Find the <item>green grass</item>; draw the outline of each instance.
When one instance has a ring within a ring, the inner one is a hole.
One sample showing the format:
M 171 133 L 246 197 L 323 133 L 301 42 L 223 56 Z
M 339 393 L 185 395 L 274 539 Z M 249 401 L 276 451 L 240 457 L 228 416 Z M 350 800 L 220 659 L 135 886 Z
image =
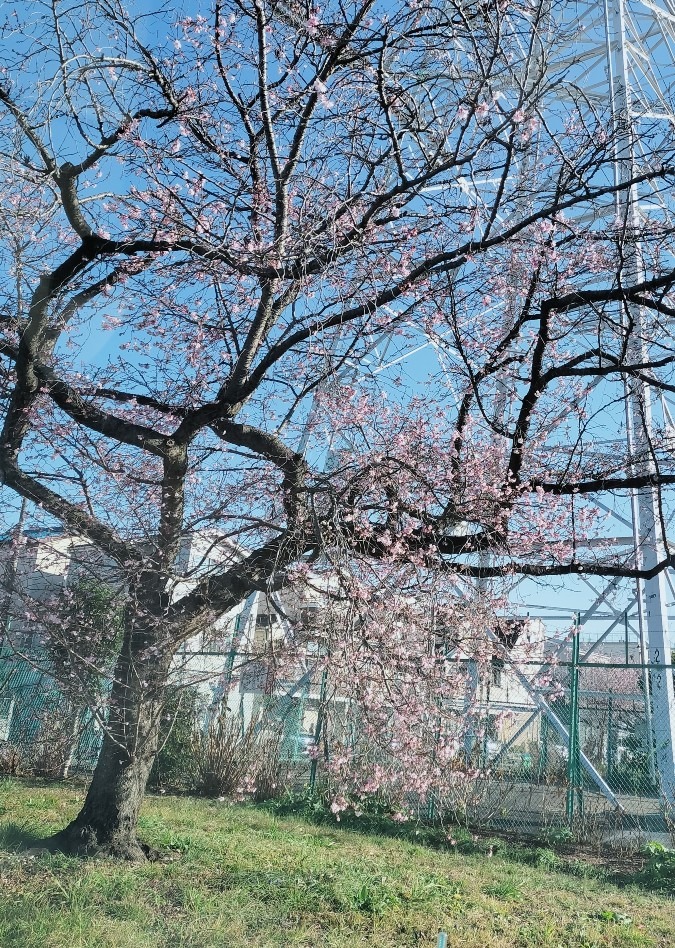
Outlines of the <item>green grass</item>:
M 64 824 L 78 809 L 83 793 L 75 787 L 39 786 L 0 780 L 0 947 L 5 948 L 275 948 L 334 948 L 435 946 L 438 931 L 446 930 L 449 945 L 464 948 L 595 948 L 601 946 L 667 946 L 675 940 L 675 902 L 665 896 L 558 871 L 495 854 L 462 851 L 462 847 L 435 848 L 407 838 L 370 834 L 263 809 L 188 798 L 148 798 L 141 821 L 142 837 L 155 846 L 171 850 L 173 861 L 136 865 L 53 856 L 26 857 L 17 851 L 22 841 L 29 845 Z

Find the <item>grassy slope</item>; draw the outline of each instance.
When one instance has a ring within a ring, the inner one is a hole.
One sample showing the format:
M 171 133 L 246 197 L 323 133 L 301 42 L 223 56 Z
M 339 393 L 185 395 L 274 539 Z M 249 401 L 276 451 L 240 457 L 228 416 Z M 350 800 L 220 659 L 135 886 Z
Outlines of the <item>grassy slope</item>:
M 295 817 L 281 818 L 263 810 L 184 798 L 149 798 L 142 819 L 143 836 L 152 844 L 175 848 L 176 861 L 142 866 L 120 865 L 104 860 L 86 862 L 57 856 L 21 857 L 12 852 L 20 835 L 39 837 L 60 826 L 76 811 L 82 793 L 75 788 L 31 787 L 3 780 L 0 784 L 0 902 L 0 947 L 5 948 L 212 948 L 295 946 L 330 948 L 435 946 L 438 930 L 447 930 L 449 945 L 464 948 L 594 948 L 598 946 L 663 946 L 675 943 L 675 902 L 666 898 L 479 855 L 435 851 L 409 841 L 367 835 L 330 826 L 316 826 Z

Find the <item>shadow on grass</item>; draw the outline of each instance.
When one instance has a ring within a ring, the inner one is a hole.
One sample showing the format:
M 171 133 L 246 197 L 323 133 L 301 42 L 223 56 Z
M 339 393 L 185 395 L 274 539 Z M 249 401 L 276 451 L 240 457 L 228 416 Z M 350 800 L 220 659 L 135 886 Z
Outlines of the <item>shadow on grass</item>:
M 483 831 L 475 830 L 450 822 L 443 824 L 420 821 L 398 822 L 386 813 L 374 813 L 364 812 L 359 816 L 348 810 L 340 814 L 339 822 L 326 805 L 302 798 L 298 801 L 283 799 L 257 805 L 279 817 L 296 816 L 316 825 L 340 831 L 346 830 L 369 836 L 377 836 L 405 841 L 437 850 L 460 852 L 464 854 L 487 852 L 491 847 L 493 851 L 507 845 L 505 841 Z M 527 841 L 530 845 L 536 845 L 536 840 L 530 837 Z
M 0 850 L 11 851 L 21 851 L 35 847 L 44 847 L 44 842 L 45 838 L 37 835 L 19 824 L 10 822 L 0 825 Z
M 605 882 L 620 887 L 632 886 L 675 898 L 675 857 L 665 872 L 657 871 L 658 856 L 649 858 L 646 853 L 627 855 L 619 860 L 606 853 L 604 858 L 591 860 L 588 848 L 571 844 L 559 846 L 547 838 L 516 834 L 500 835 L 494 832 L 448 823 L 441 825 L 428 822 L 399 823 L 384 813 L 364 813 L 358 817 L 352 812 L 343 812 L 339 823 L 327 807 L 317 800 L 279 800 L 258 806 L 278 816 L 296 816 L 316 825 L 340 832 L 345 830 L 361 834 L 402 840 L 439 851 L 490 857 L 497 856 L 508 861 L 590 880 Z

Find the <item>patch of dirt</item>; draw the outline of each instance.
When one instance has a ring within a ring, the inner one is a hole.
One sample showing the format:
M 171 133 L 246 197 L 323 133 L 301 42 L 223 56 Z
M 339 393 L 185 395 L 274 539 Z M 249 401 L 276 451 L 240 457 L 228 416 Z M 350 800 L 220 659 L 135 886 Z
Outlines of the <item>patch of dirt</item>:
M 634 848 L 623 848 L 594 843 L 584 843 L 572 841 L 561 843 L 554 843 L 539 836 L 514 832 L 498 832 L 482 829 L 472 829 L 471 832 L 476 839 L 485 841 L 499 839 L 512 846 L 524 849 L 547 849 L 553 851 L 561 861 L 571 865 L 581 861 L 618 877 L 631 876 L 641 871 L 647 862 L 649 857 L 643 852 Z

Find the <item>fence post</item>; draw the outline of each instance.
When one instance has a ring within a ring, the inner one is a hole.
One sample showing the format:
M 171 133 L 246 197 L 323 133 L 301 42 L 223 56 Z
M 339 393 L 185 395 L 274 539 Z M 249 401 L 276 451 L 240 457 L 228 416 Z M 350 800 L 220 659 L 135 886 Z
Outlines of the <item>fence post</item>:
M 318 708 L 317 713 L 317 721 L 314 734 L 315 754 L 311 763 L 309 785 L 310 790 L 314 792 L 316 785 L 318 765 L 318 752 L 319 742 L 321 738 L 327 688 L 327 679 L 328 675 L 327 668 L 324 668 L 321 679 Z
M 436 815 L 436 802 L 434 796 L 433 790 L 429 790 L 427 805 L 427 820 L 430 822 L 434 822 Z M 432 757 L 432 761 L 435 765 L 437 757 L 437 750 L 440 739 L 441 731 L 441 719 L 439 715 L 434 733 L 434 747 Z
M 540 782 L 545 778 L 548 768 L 548 757 L 549 759 L 548 749 L 549 727 L 548 720 L 544 714 L 541 718 L 540 732 L 541 736 L 539 748 L 538 769 L 537 777 Z
M 583 802 L 581 784 L 581 772 L 579 752 L 579 712 L 578 697 L 579 675 L 578 671 L 580 648 L 580 613 L 576 613 L 575 618 L 575 629 L 572 641 L 572 657 L 570 685 L 570 715 L 568 757 L 568 784 L 566 813 L 568 826 L 572 828 L 574 820 L 575 799 L 578 799 L 580 816 L 583 811 Z
M 607 782 L 611 785 L 613 781 L 615 756 L 614 735 L 613 702 L 611 692 L 608 698 L 607 727 Z
M 629 649 L 628 632 L 629 628 L 628 615 L 628 608 L 624 612 L 624 633 L 625 655 L 625 663 L 627 667 L 629 664 Z

